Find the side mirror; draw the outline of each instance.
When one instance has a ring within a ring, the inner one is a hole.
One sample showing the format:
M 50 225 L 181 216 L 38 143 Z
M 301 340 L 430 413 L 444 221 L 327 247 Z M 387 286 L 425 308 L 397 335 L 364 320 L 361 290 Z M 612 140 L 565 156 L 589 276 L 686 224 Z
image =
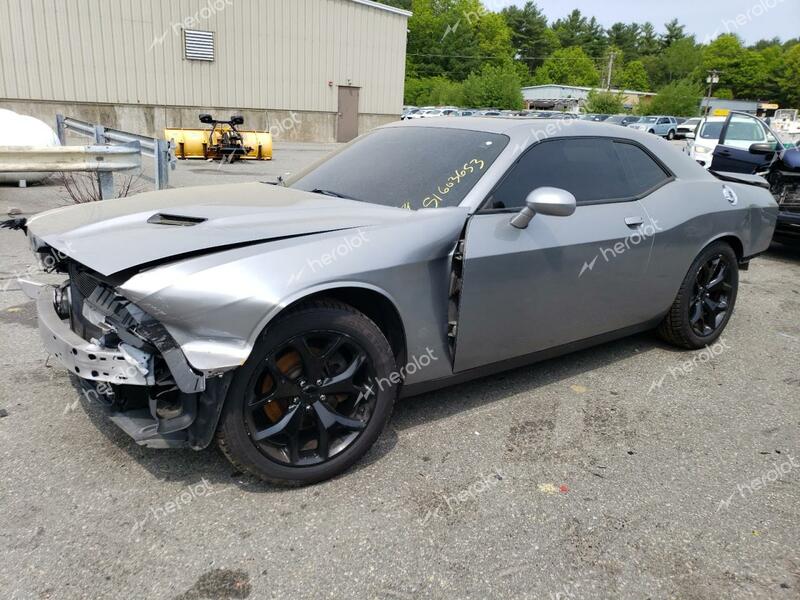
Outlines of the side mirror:
M 685 138 L 688 139 L 696 139 L 696 134 L 693 132 L 688 132 L 685 134 Z
M 526 205 L 511 221 L 511 225 L 519 229 L 523 229 L 527 227 L 531 220 L 537 213 L 552 216 L 568 216 L 574 213 L 576 208 L 576 200 L 573 194 L 563 189 L 551 187 L 541 187 L 530 192 L 526 198 Z
M 773 144 L 768 143 L 764 142 L 765 143 L 755 143 L 749 146 L 749 152 L 752 154 L 756 154 L 767 155 L 775 153 L 775 148 Z

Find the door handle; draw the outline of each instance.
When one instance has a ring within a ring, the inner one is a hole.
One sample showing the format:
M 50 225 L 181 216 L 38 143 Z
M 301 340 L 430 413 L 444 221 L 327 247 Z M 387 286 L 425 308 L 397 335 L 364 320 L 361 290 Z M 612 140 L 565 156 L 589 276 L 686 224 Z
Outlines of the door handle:
M 727 157 L 731 155 L 730 151 L 726 150 L 720 150 L 718 154 L 719 156 L 723 156 Z
M 643 224 L 643 218 L 640 216 L 631 216 L 625 218 L 625 224 L 629 227 L 634 228 L 639 226 Z

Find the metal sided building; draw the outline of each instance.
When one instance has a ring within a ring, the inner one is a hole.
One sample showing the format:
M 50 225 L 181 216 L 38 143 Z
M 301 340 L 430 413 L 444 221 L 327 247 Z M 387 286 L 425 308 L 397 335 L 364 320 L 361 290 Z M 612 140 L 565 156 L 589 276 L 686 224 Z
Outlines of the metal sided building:
M 397 119 L 401 111 L 404 85 L 407 20 L 411 13 L 369 0 L 0 0 L 0 106 L 54 123 L 56 113 L 146 135 L 159 136 L 165 127 L 199 127 L 198 113 L 209 112 L 220 118 L 239 113 L 245 118 L 244 128 L 272 132 L 276 140 L 346 141 L 378 125 Z

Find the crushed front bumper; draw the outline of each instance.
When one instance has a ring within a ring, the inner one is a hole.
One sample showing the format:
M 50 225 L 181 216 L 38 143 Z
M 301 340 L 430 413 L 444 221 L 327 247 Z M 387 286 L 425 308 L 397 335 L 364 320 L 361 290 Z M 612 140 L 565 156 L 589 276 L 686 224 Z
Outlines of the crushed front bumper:
M 54 300 L 55 287 L 26 280 L 19 280 L 19 285 L 28 296 L 36 300 L 39 332 L 43 343 L 48 352 L 54 356 L 69 370 L 83 379 L 107 383 L 147 386 L 155 385 L 152 369 L 142 368 L 141 355 L 134 358 L 132 354 L 116 349 L 103 348 L 82 338 L 71 330 L 68 320 L 62 320 L 55 309 Z M 147 357 L 151 365 L 153 357 Z
M 198 451 L 211 443 L 232 376 L 230 372 L 210 379 L 192 370 L 181 350 L 161 327 L 144 328 L 153 335 L 158 356 L 121 342 L 116 348 L 106 347 L 84 339 L 73 330 L 69 318 L 62 318 L 56 306 L 56 286 L 20 279 L 18 283 L 23 291 L 36 302 L 39 331 L 44 347 L 61 362 L 63 366 L 80 379 L 81 395 L 90 402 L 96 399 L 111 410 L 109 418 L 139 444 L 153 448 L 189 447 Z M 120 394 L 126 398 L 132 389 L 138 389 L 143 401 L 131 405 L 120 401 Z M 175 379 L 164 385 L 165 366 Z M 156 359 L 161 366 L 156 369 Z

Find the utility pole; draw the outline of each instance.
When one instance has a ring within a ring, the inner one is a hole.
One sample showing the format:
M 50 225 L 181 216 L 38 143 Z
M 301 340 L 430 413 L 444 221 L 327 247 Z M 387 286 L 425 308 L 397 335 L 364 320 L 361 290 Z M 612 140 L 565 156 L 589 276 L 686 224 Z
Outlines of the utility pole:
M 612 78 L 613 62 L 614 64 L 615 53 L 611 52 L 609 55 L 609 60 L 607 78 L 607 91 L 610 91 L 611 87 Z
M 718 84 L 720 80 L 719 76 L 721 72 L 715 69 L 711 69 L 713 70 L 708 70 L 708 75 L 706 81 L 709 85 L 706 107 L 704 115 L 707 117 L 710 111 L 710 107 L 714 84 Z

